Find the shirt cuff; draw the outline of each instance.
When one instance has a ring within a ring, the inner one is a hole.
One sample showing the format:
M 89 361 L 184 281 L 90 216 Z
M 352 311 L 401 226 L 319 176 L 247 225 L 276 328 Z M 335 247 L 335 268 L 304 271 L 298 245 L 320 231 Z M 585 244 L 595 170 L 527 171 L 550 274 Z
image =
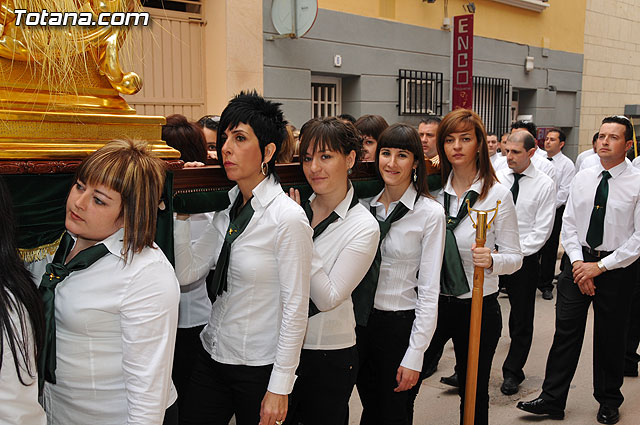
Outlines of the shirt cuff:
M 614 252 L 601 260 L 604 267 L 608 270 L 612 270 L 620 267 L 617 263 L 616 259 L 615 252 Z
M 584 256 L 583 258 L 582 250 L 575 250 L 568 253 L 568 254 L 571 264 L 572 264 L 576 261 L 584 261 Z
M 272 370 L 267 390 L 272 393 L 282 395 L 287 395 L 291 393 L 295 382 L 298 377 L 293 373 L 291 374 Z
M 402 361 L 400 365 L 403 367 L 417 371 L 421 371 L 423 363 L 424 356 L 424 352 L 408 347 L 406 351 Z

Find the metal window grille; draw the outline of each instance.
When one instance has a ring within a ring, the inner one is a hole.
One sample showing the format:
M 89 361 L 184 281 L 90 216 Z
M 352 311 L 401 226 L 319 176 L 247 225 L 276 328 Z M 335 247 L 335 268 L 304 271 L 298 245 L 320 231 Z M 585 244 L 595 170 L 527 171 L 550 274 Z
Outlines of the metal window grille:
M 200 0 L 142 0 L 142 4 L 144 7 L 160 9 L 177 11 L 182 12 L 197 13 L 201 13 L 202 1 Z
M 336 116 L 341 113 L 341 105 L 340 86 L 339 82 L 311 82 L 311 96 L 312 118 L 322 118 Z
M 443 74 L 438 72 L 433 72 L 401 69 L 399 71 L 399 115 L 442 115 Z
M 487 131 L 492 132 L 499 135 L 509 130 L 510 122 L 510 81 L 507 79 L 473 76 L 473 110 L 477 112 L 483 120 Z

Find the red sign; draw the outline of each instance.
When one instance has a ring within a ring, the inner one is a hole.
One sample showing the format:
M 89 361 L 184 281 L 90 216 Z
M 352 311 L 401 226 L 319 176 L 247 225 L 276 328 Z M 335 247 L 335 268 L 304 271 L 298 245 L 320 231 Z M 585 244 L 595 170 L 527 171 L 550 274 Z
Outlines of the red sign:
M 452 58 L 453 62 L 452 73 L 452 110 L 459 108 L 463 108 L 472 109 L 473 71 L 473 13 L 467 15 L 455 16 L 453 20 L 453 53 Z

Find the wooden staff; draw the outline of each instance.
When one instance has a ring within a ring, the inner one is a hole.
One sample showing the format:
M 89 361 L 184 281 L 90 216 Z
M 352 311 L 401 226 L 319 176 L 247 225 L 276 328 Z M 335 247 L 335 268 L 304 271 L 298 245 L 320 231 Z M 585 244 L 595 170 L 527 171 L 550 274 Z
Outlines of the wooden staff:
M 465 392 L 464 415 L 463 421 L 464 425 L 474 425 L 477 384 L 478 364 L 481 330 L 483 299 L 484 268 L 475 266 L 474 270 L 469 337 L 466 381 Z M 498 206 L 501 201 L 497 201 L 496 208 L 492 210 L 486 211 L 474 210 L 470 208 L 469 202 L 467 199 L 467 206 L 471 220 L 476 231 L 476 248 L 484 247 L 486 240 L 486 234 L 497 214 Z M 493 218 L 487 222 L 488 213 L 495 211 Z M 471 213 L 473 211 L 477 213 L 476 221 L 474 223 Z

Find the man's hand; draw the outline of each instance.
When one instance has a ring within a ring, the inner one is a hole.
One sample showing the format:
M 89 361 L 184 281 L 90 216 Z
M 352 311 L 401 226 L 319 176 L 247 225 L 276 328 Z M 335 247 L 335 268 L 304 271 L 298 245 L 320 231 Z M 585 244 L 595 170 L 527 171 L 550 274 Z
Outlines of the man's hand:
M 398 386 L 394 390 L 394 392 L 400 392 L 405 391 L 410 389 L 416 385 L 420 375 L 420 371 L 416 371 L 411 369 L 400 366 L 398 369 L 396 379 Z
M 602 272 L 596 262 L 586 262 L 578 260 L 573 263 L 573 274 L 574 282 L 579 286 L 581 293 L 591 296 L 595 296 L 595 290 L 596 288 L 593 279 L 603 273 Z
M 288 395 L 283 395 L 277 394 L 267 391 L 261 403 L 260 418 L 259 425 L 275 425 L 276 423 L 280 424 L 285 421 L 288 407 Z

